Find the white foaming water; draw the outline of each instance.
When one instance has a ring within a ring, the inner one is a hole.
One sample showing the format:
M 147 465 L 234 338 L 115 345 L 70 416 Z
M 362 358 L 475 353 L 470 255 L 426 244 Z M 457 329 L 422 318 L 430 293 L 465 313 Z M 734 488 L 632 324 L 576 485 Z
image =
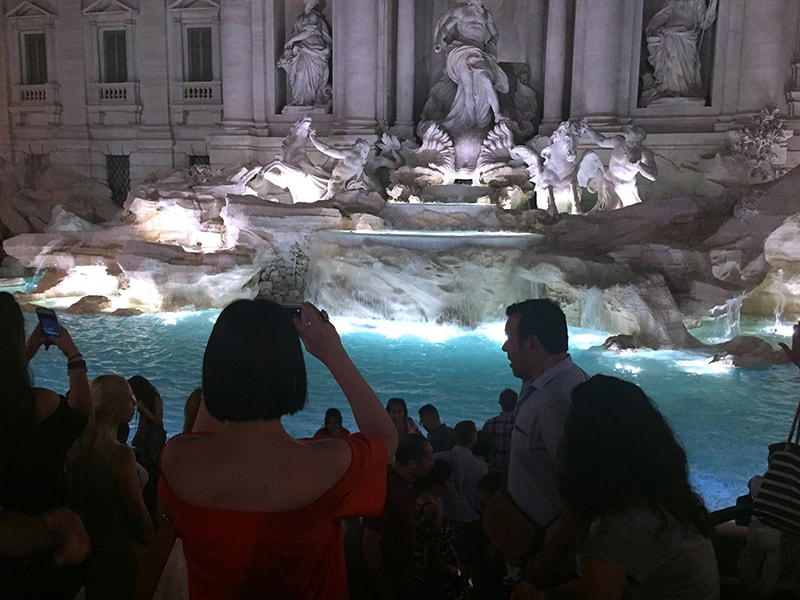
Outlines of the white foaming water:
M 599 348 L 608 333 L 574 327 L 569 334 L 572 358 L 589 373 L 607 373 L 639 384 L 656 402 L 669 421 L 687 451 L 693 482 L 712 510 L 733 504 L 737 496 L 746 493 L 748 479 L 766 468 L 767 445 L 787 436 L 800 388 L 800 378 L 795 367 L 779 366 L 743 370 L 717 363 L 709 364 L 707 354 L 697 351 L 651 351 L 612 353 Z M 333 317 L 347 350 L 383 401 L 394 395 L 405 398 L 416 421 L 418 406 L 430 402 L 436 405 L 448 425 L 469 418 L 479 425 L 496 413 L 498 392 L 507 387 L 520 388 L 500 347 L 504 340 L 503 321 L 494 321 L 469 330 L 455 326 Z M 201 382 L 202 353 L 219 310 L 126 317 L 58 315 L 62 322 L 68 327 L 89 364 L 90 377 L 113 371 L 128 377 L 139 373 L 153 381 L 165 400 L 165 425 L 170 436 L 181 431 L 183 402 L 188 394 Z M 333 406 L 342 409 L 346 428 L 356 428 L 344 398 L 329 373 L 314 357 L 306 356 L 310 392 L 305 410 L 284 420 L 287 429 L 296 436 L 310 435 L 322 424 L 326 408 Z M 68 383 L 63 356 L 56 350 L 40 351 L 31 364 L 37 384 L 64 392 Z M 776 332 L 772 322 L 743 320 L 742 329 L 773 344 L 790 339 L 792 324 L 782 324 Z M 710 323 L 697 333 L 707 342 L 722 337 L 722 323 Z M 27 315 L 28 331 L 35 323 L 35 317 Z

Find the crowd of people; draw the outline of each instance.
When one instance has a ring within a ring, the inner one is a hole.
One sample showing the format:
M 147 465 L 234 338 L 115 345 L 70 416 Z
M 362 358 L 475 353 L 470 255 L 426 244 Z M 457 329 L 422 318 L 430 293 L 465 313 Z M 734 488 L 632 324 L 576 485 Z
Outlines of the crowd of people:
M 0 503 L 0 598 L 227 598 L 413 598 L 442 600 L 472 598 L 632 598 L 719 599 L 720 583 L 707 508 L 689 483 L 686 455 L 664 417 L 640 387 L 612 376 L 586 374 L 569 356 L 566 318 L 556 302 L 536 298 L 508 306 L 503 349 L 522 388 L 498 393 L 499 413 L 481 425 L 463 419 L 450 428 L 434 405 L 417 408 L 418 427 L 403 398 L 380 400 L 349 357 L 328 314 L 305 302 L 298 312 L 267 300 L 238 300 L 219 314 L 204 352 L 201 387 L 190 392 L 186 400 L 183 433 L 167 441 L 160 393 L 145 377 L 107 373 L 88 380 L 87 363 L 63 324 L 59 336 L 45 335 L 38 326 L 25 338 L 23 312 L 12 295 L 0 292 Z M 358 432 L 347 431 L 339 408 L 327 409 L 322 427 L 311 438 L 295 439 L 283 428 L 281 417 L 304 410 L 307 380 L 303 347 L 329 370 L 347 398 Z M 31 374 L 37 350 L 53 345 L 65 355 L 70 389 L 63 395 L 33 386 Z M 800 323 L 785 354 L 800 367 Z M 129 423 L 138 411 L 138 426 L 129 446 Z

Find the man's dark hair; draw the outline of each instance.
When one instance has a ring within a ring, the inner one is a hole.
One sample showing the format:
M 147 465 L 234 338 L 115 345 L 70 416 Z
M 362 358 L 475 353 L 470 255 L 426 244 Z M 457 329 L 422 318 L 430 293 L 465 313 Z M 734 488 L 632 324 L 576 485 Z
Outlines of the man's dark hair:
M 514 390 L 510 388 L 505 388 L 499 395 L 499 403 L 504 411 L 509 411 L 514 409 L 518 400 L 518 393 Z
M 473 436 L 477 435 L 477 428 L 474 421 L 468 420 L 457 422 L 454 428 L 456 441 L 459 446 L 468 446 L 472 441 Z
M 418 462 L 422 461 L 426 454 L 426 446 L 430 444 L 425 438 L 418 434 L 412 434 L 400 442 L 395 453 L 395 459 L 398 464 L 406 466 L 413 460 Z
M 425 404 L 419 408 L 418 413 L 419 415 L 430 414 L 434 414 L 438 419 L 439 415 L 437 408 L 432 404 Z
M 532 299 L 507 306 L 506 313 L 508 317 L 518 314 L 520 318 L 517 330 L 517 335 L 520 347 L 529 336 L 536 336 L 547 352 L 552 355 L 566 352 L 568 348 L 568 336 L 566 318 L 558 304 L 548 299 Z

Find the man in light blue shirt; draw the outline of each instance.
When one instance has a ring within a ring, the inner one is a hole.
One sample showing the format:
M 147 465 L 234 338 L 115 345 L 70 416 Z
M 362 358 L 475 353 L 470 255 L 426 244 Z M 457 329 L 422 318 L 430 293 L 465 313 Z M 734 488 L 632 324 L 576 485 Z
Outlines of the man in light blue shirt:
M 568 335 L 565 315 L 557 304 L 547 299 L 533 299 L 509 306 L 506 311 L 508 318 L 505 326 L 506 340 L 502 347 L 508 357 L 513 374 L 523 381 L 516 408 L 516 418 L 511 440 L 511 449 L 508 473 L 508 490 L 511 497 L 530 518 L 543 528 L 549 528 L 561 516 L 562 504 L 557 481 L 558 452 L 562 441 L 573 388 L 588 378 L 587 374 L 574 363 L 568 353 Z

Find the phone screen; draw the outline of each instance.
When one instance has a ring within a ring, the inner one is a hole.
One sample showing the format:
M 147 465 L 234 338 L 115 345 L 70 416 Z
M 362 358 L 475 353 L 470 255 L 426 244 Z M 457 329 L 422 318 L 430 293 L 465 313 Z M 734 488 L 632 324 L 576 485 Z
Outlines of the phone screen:
M 56 315 L 53 310 L 40 307 L 36 311 L 42 331 L 47 336 L 55 337 L 60 336 L 60 329 Z

